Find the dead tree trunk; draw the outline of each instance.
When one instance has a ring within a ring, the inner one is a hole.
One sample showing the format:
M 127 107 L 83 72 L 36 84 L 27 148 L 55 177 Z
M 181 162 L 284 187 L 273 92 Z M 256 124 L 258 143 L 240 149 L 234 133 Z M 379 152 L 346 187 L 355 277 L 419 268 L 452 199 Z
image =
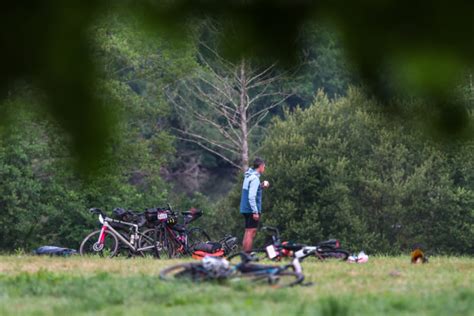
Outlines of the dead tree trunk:
M 247 90 L 247 84 L 245 66 L 245 59 L 242 59 L 240 67 L 240 80 L 241 84 L 240 99 L 239 109 L 240 119 L 240 129 L 242 141 L 241 144 L 241 166 L 244 171 L 248 169 L 249 165 L 249 159 L 248 136 L 248 132 L 247 107 L 247 101 L 248 97 Z
M 214 57 L 212 63 L 202 55 L 198 55 L 203 68 L 191 77 L 180 80 L 179 84 L 166 90 L 168 99 L 174 106 L 181 120 L 181 128 L 176 129 L 178 139 L 196 144 L 207 151 L 219 157 L 235 167 L 244 170 L 248 169 L 251 153 L 250 139 L 257 128 L 262 128 L 262 122 L 270 111 L 285 101 L 290 95 L 277 89 L 275 83 L 283 78 L 284 74 L 276 72 L 275 64 L 264 67 L 258 67 L 243 58 L 237 65 L 224 59 L 215 51 L 203 44 L 202 45 L 208 49 Z

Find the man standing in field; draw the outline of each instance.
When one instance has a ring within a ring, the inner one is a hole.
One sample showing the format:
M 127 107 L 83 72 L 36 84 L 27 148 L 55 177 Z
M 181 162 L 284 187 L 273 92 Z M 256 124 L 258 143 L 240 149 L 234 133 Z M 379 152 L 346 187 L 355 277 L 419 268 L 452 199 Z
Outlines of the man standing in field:
M 243 214 L 245 221 L 245 231 L 243 239 L 243 251 L 248 253 L 251 252 L 254 238 L 255 238 L 262 210 L 262 188 L 270 187 L 268 181 L 264 181 L 261 185 L 260 180 L 260 175 L 264 173 L 265 169 L 265 162 L 260 158 L 256 158 L 253 163 L 253 166 L 246 171 L 243 182 L 240 206 L 240 213 Z

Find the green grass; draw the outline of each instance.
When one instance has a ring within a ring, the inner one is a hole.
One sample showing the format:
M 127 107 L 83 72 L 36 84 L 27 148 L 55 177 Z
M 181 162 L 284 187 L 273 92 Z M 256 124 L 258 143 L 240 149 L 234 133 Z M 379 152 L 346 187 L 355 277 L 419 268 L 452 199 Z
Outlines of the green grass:
M 408 257 L 371 257 L 369 263 L 360 265 L 341 262 L 319 262 L 311 260 L 304 262 L 304 268 L 308 281 L 314 282 L 314 286 L 283 289 L 275 289 L 262 286 L 256 287 L 244 282 L 231 282 L 223 285 L 162 282 L 158 277 L 159 270 L 178 261 L 143 259 L 133 259 L 57 258 L 21 256 L 2 256 L 0 260 L 0 315 L 152 315 L 296 315 L 474 315 L 474 258 L 447 257 L 431 258 L 430 263 L 425 265 L 410 265 Z

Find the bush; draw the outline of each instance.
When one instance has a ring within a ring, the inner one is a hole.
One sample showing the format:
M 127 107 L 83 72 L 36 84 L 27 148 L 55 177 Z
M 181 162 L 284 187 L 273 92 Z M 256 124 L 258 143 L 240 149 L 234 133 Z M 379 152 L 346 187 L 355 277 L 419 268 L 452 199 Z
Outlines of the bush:
M 318 94 L 313 105 L 305 111 L 298 110 L 275 122 L 264 145 L 263 155 L 267 161 L 267 172 L 264 177 L 272 183 L 272 187 L 264 195 L 265 224 L 278 226 L 290 240 L 302 242 L 314 242 L 333 237 L 341 239 L 347 247 L 372 252 L 394 253 L 409 250 L 414 243 L 420 242 L 433 252 L 474 254 L 474 219 L 473 142 L 437 142 L 425 135 L 413 121 L 390 118 L 382 112 L 383 107 L 368 99 L 358 91 L 352 89 L 346 97 L 331 102 L 322 92 Z M 405 108 L 417 108 L 417 104 L 408 104 Z

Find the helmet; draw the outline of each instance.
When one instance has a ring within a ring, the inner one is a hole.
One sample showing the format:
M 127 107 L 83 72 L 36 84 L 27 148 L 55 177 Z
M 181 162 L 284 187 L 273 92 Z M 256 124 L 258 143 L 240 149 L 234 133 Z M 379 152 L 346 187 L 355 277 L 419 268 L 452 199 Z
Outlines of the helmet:
M 209 272 L 210 272 L 216 276 L 219 276 L 228 271 L 230 266 L 229 262 L 226 259 L 213 257 L 211 256 L 207 256 L 203 258 L 202 263 L 203 267 Z

